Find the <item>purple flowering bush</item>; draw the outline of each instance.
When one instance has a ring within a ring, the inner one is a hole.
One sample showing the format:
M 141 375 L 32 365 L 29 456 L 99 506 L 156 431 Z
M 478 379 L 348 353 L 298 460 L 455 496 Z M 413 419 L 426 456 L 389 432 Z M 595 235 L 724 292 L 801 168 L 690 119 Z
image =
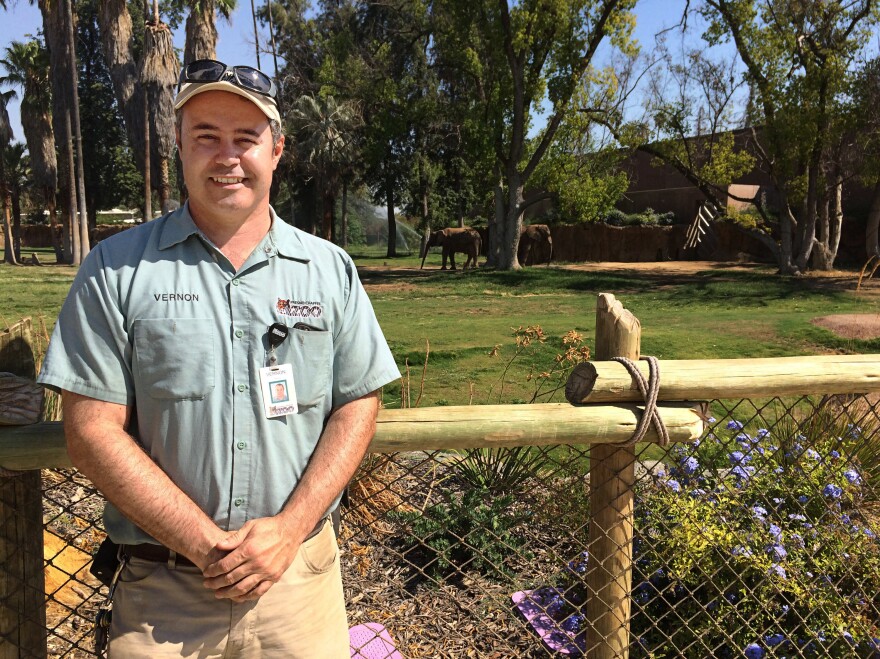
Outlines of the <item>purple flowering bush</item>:
M 718 424 L 699 443 L 671 447 L 668 462 L 638 481 L 635 508 L 631 657 L 749 657 L 880 657 L 880 554 L 878 518 L 867 513 L 866 495 L 872 494 L 854 449 L 865 439 L 862 428 L 841 424 L 819 412 L 806 425 L 778 422 L 772 429 L 752 428 L 734 420 Z M 534 592 L 535 601 L 571 639 L 583 632 L 589 557 L 585 551 L 570 562 L 555 585 Z
M 864 438 L 862 428 L 840 422 L 819 410 L 806 425 L 780 422 L 773 429 L 749 428 L 734 419 L 718 425 L 696 446 L 676 445 L 669 453 L 671 463 L 641 483 L 637 492 L 632 632 L 639 641 L 631 656 L 745 657 L 880 657 L 880 552 L 878 520 L 867 513 L 865 480 L 854 450 Z

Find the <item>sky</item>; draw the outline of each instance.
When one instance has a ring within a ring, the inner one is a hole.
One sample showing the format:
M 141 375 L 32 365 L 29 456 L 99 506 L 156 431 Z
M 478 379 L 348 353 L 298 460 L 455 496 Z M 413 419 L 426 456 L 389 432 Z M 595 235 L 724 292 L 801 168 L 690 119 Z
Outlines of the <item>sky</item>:
M 231 16 L 229 21 L 219 20 L 217 25 L 219 36 L 217 51 L 218 59 L 229 64 L 242 64 L 256 66 L 253 27 L 249 1 L 238 0 L 238 7 Z M 678 23 L 686 0 L 639 0 L 636 7 L 637 19 L 636 35 L 645 50 L 650 50 L 654 43 L 654 33 Z M 36 35 L 42 25 L 42 19 L 38 8 L 26 0 L 8 0 L 6 13 L 0 13 L 0 57 L 12 40 L 23 41 L 28 39 L 28 35 Z M 13 99 L 7 106 L 16 140 L 23 142 L 24 138 L 20 123 L 19 99 Z M 182 50 L 185 44 L 182 25 L 174 34 L 175 46 Z M 260 55 L 263 70 L 272 71 L 272 56 L 264 53 Z

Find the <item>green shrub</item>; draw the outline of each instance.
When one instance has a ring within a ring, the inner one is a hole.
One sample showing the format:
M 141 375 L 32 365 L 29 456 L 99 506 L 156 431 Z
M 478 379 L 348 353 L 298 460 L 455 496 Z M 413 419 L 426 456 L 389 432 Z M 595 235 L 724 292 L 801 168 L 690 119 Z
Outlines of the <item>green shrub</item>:
M 538 448 L 524 446 L 511 448 L 486 448 L 466 450 L 463 458 L 455 464 L 455 473 L 477 490 L 485 490 L 493 495 L 508 494 L 512 495 L 522 491 L 530 479 L 539 475 L 541 469 L 547 462 L 546 454 Z
M 454 494 L 448 502 L 432 505 L 423 512 L 393 512 L 388 514 L 410 525 L 409 536 L 415 542 L 403 553 L 408 561 L 424 567 L 425 573 L 438 580 L 452 573 L 473 570 L 487 576 L 510 576 L 509 559 L 513 555 L 528 556 L 524 540 L 514 532 L 516 527 L 524 521 L 525 515 L 511 512 L 512 496 L 493 497 L 485 490 L 471 490 L 460 496 Z
M 631 657 L 797 657 L 877 657 L 880 650 L 880 547 L 877 540 L 877 518 L 870 516 L 862 467 L 855 453 L 867 440 L 865 429 L 849 423 L 820 408 L 798 425 L 790 415 L 773 429 L 747 429 L 734 419 L 693 447 L 679 445 L 670 452 L 674 464 L 636 485 L 632 633 L 638 640 L 631 650 Z M 567 634 L 578 634 L 584 629 L 583 604 L 587 598 L 583 579 L 589 565 L 586 552 L 570 563 L 555 587 L 540 588 L 532 596 Z

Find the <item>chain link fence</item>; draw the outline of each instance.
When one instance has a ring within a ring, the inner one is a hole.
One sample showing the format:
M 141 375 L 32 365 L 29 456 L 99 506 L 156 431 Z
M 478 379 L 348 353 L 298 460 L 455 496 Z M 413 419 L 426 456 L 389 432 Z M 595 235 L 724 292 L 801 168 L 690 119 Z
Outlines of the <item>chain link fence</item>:
M 631 559 L 630 657 L 879 657 L 880 646 L 880 396 L 807 397 L 712 402 L 708 431 L 698 442 L 667 446 L 637 445 L 633 549 L 620 548 L 624 566 Z M 513 657 L 578 656 L 603 643 L 587 630 L 590 514 L 589 446 L 551 447 L 370 455 L 350 487 L 340 540 L 350 624 L 379 623 L 388 629 L 403 657 Z M 101 496 L 75 471 L 44 470 L 43 487 L 47 638 L 50 657 L 92 657 L 92 625 L 105 590 L 88 573 L 88 564 L 101 539 Z M 8 631 L 2 644 L 16 641 Z

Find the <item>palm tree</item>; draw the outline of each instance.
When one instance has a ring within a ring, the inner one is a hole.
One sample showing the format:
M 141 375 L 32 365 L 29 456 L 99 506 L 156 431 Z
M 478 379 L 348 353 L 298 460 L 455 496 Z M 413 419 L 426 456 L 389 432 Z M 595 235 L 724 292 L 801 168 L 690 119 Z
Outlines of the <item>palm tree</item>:
M 139 69 L 139 78 L 146 95 L 145 118 L 149 123 L 150 163 L 154 162 L 152 156 L 156 154 L 156 163 L 150 167 L 150 178 L 154 173 L 158 174 L 158 185 L 152 186 L 158 190 L 160 202 L 164 212 L 171 193 L 169 165 L 174 153 L 175 143 L 174 114 L 173 106 L 175 89 L 179 73 L 179 62 L 174 49 L 171 32 L 167 25 L 159 20 L 157 1 L 154 0 L 154 15 L 152 21 L 147 22 L 142 57 Z M 145 217 L 146 222 L 152 217 Z
M 6 49 L 6 57 L 0 61 L 8 73 L 0 79 L 0 85 L 16 86 L 23 91 L 21 106 L 21 122 L 29 153 L 33 184 L 49 212 L 50 222 L 53 228 L 57 223 L 56 190 L 58 179 L 55 139 L 52 127 L 52 115 L 48 52 L 37 39 L 26 42 L 13 41 Z M 56 245 L 56 255 L 60 260 L 62 256 L 58 251 L 61 245 Z
M 32 179 L 30 167 L 30 160 L 27 154 L 26 145 L 20 142 L 16 142 L 4 148 L 2 153 L 3 161 L 2 167 L 4 172 L 9 203 L 11 208 L 12 226 L 11 230 L 15 262 L 21 263 L 21 197 L 30 184 Z
M 323 237 L 327 240 L 333 240 L 334 209 L 336 196 L 343 174 L 349 170 L 357 152 L 357 137 L 363 121 L 359 105 L 352 101 L 337 102 L 332 96 L 317 98 L 311 95 L 303 95 L 297 101 L 290 116 L 291 132 L 298 136 L 296 147 L 299 163 L 305 175 L 315 177 L 319 193 L 322 197 L 321 224 Z
M 11 209 L 10 187 L 8 183 L 4 157 L 0 157 L 0 196 L 2 200 L 5 248 L 4 259 L 6 263 L 17 264 L 14 246 L 14 241 L 10 219 Z M 0 93 L 0 149 L 4 154 L 13 137 L 11 125 L 6 106 L 10 100 L 16 96 L 13 90 Z
M 216 28 L 216 14 L 219 13 L 223 18 L 228 20 L 236 5 L 236 0 L 189 0 L 189 12 L 185 26 L 185 32 L 186 36 L 183 60 L 184 64 L 200 59 L 215 59 L 218 36 Z
M 75 72 L 72 67 L 75 61 L 74 44 L 68 28 L 67 3 L 59 0 L 37 0 L 43 19 L 43 31 L 49 53 L 53 127 L 56 143 L 68 153 L 58 161 L 58 189 L 62 199 L 68 199 L 67 205 L 62 207 L 62 247 L 65 262 L 72 263 L 78 255 L 79 232 L 77 218 L 75 164 L 73 172 L 68 171 L 74 162 L 72 155 L 74 137 L 71 126 L 70 111 L 71 101 L 74 97 Z
M 152 15 L 147 17 L 142 55 L 139 62 L 135 63 L 133 23 L 125 0 L 100 0 L 99 21 L 104 51 L 118 104 L 122 108 L 127 134 L 135 155 L 135 159 L 148 180 L 159 182 L 149 187 L 157 189 L 163 206 L 170 197 L 169 164 L 174 147 L 173 96 L 179 69 L 179 63 L 173 49 L 170 29 L 159 19 L 157 3 L 153 2 Z M 146 146 L 149 141 L 150 153 L 146 154 Z

